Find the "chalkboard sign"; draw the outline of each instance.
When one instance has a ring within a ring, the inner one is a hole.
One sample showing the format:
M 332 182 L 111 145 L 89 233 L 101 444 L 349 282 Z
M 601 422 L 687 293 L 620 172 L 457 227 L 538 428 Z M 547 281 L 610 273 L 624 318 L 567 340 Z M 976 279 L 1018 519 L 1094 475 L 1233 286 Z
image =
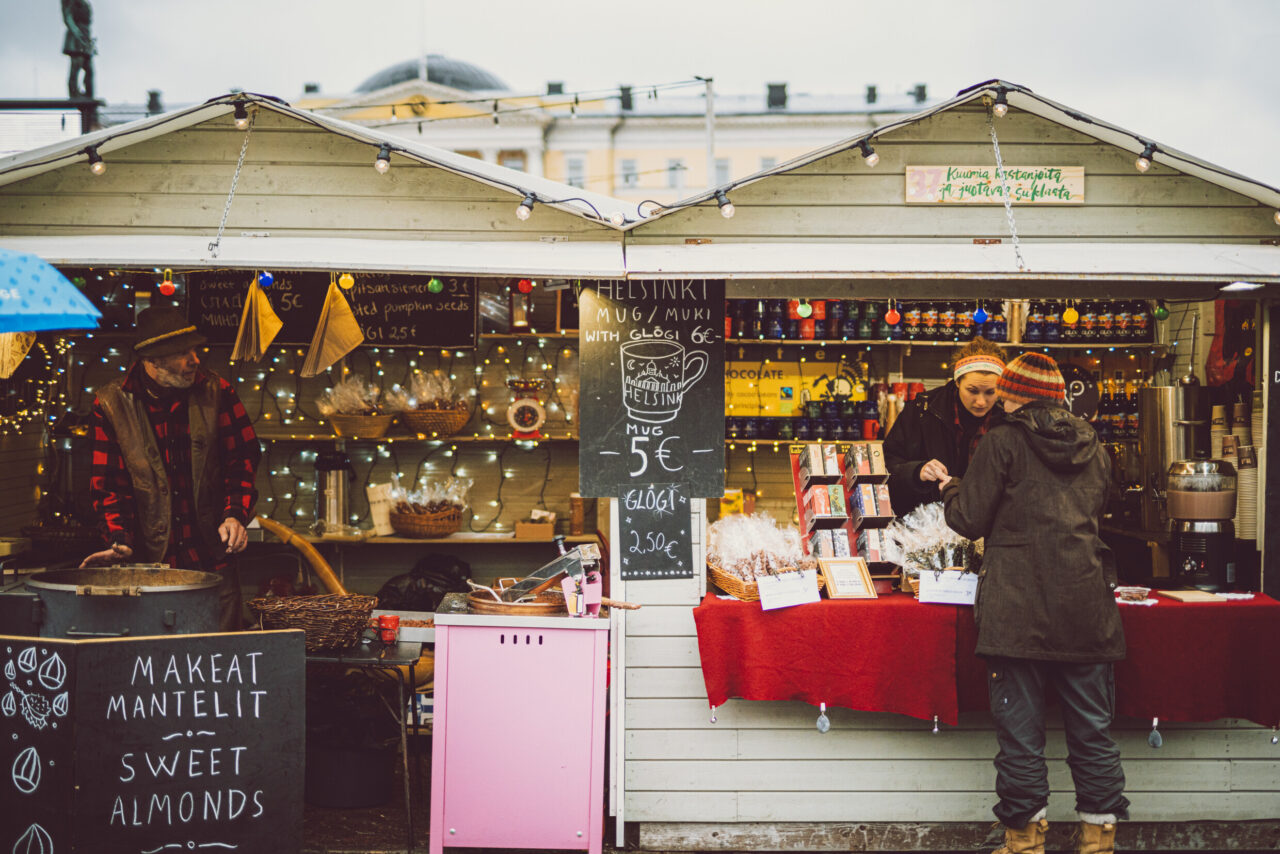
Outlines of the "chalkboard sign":
M 724 282 L 720 280 L 658 281 L 604 281 L 583 290 L 580 297 L 580 491 L 584 496 L 616 497 L 632 486 L 656 482 L 684 483 L 687 497 L 720 497 L 724 490 Z
M 692 521 L 688 499 L 683 484 L 665 483 L 628 487 L 619 498 L 619 511 L 621 523 L 621 575 L 623 579 L 693 578 Z
M 428 286 L 433 277 L 382 273 L 359 273 L 352 288 L 343 291 L 363 331 L 366 346 L 474 347 L 476 342 L 476 307 L 477 279 L 470 277 L 440 277 L 441 293 L 432 293 Z M 211 343 L 234 344 L 242 315 L 243 301 L 254 272 L 242 269 L 189 273 L 186 280 L 188 318 Z M 316 329 L 330 281 L 328 271 L 273 271 L 274 283 L 264 290 L 283 326 L 273 343 L 285 345 L 309 345 Z
M 6 679 L 0 685 L 0 851 L 114 854 L 172 851 L 299 851 L 301 837 L 304 680 L 303 634 L 289 631 L 89 641 L 0 637 L 0 658 Z

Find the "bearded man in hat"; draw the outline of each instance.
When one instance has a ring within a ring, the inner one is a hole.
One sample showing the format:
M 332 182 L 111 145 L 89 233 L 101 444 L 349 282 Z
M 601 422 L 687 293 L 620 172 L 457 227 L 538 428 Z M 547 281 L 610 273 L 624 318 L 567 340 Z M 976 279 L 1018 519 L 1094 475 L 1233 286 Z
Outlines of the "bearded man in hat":
M 1065 382 L 1054 359 L 1031 351 L 1007 364 L 995 388 L 1007 417 L 981 440 L 963 478 L 944 478 L 941 485 L 947 525 L 969 539 L 986 539 L 974 610 L 978 633 L 976 653 L 987 662 L 989 697 L 998 742 L 995 814 L 1006 830 L 1002 852 L 1044 854 L 1049 783 L 1044 753 L 1046 695 L 1052 689 L 1060 704 L 1079 821 L 1076 850 L 1085 854 L 1111 854 L 1117 820 L 1128 817 L 1119 749 L 1108 731 L 1114 712 L 1113 663 L 1125 657 L 1125 640 L 1114 595 L 1115 571 L 1110 551 L 1099 538 L 1099 523 L 1110 479 L 1110 461 L 1093 428 L 1065 406 Z
M 122 379 L 98 389 L 92 410 L 93 442 L 90 488 L 109 547 L 86 557 L 81 566 L 101 565 L 127 560 L 223 574 L 220 623 L 224 632 L 240 628 L 240 587 L 229 557 L 243 551 L 247 542 L 246 527 L 256 504 L 255 475 L 261 452 L 253 427 L 235 391 L 227 381 L 201 367 L 196 349 L 206 341 L 176 308 L 152 307 L 139 313 L 133 361 Z

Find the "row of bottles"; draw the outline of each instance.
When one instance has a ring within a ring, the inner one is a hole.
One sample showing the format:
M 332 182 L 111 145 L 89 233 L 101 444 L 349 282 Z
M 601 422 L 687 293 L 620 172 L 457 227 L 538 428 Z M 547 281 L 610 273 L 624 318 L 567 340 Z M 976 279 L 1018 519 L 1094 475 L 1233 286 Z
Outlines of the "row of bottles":
M 1004 303 L 1000 301 L 910 301 L 796 300 L 726 300 L 725 334 L 728 339 L 808 340 L 905 340 L 968 341 L 978 334 L 996 342 L 1006 340 L 1008 331 Z
M 1009 340 L 1006 302 L 997 300 L 958 301 L 954 300 L 872 301 L 853 300 L 759 299 L 726 301 L 725 334 L 727 339 L 803 340 L 835 340 L 967 341 L 978 335 L 998 343 Z M 1107 344 L 1144 343 L 1151 341 L 1153 313 L 1150 304 L 1143 300 L 1033 300 L 1027 303 L 1021 341 L 1031 344 L 1052 343 Z
M 1151 340 L 1152 312 L 1148 302 L 1141 300 L 1116 301 L 1112 300 L 1034 300 L 1029 303 L 1022 340 L 1027 343 L 1144 343 Z
M 1093 423 L 1100 439 L 1104 442 L 1138 441 L 1140 431 L 1140 408 L 1138 390 L 1147 383 L 1142 378 L 1126 380 L 1118 371 L 1114 378 L 1102 382 L 1095 373 L 1100 395 L 1097 413 Z

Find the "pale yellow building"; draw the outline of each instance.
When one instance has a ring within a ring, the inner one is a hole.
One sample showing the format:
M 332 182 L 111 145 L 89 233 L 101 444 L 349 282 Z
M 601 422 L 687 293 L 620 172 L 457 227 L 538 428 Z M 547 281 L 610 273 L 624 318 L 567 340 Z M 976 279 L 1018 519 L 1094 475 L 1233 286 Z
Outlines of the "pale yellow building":
M 678 86 L 627 86 L 585 93 L 564 92 L 559 84 L 549 83 L 545 95 L 517 96 L 495 75 L 462 61 L 434 54 L 425 59 L 402 62 L 375 73 L 350 95 L 328 95 L 309 90 L 295 105 L 368 126 L 637 204 L 647 200 L 665 204 L 711 187 L 774 167 L 815 148 L 862 133 L 923 109 L 927 101 L 925 86 L 886 94 L 869 85 L 859 94 L 812 95 L 790 93 L 786 83 L 770 83 L 754 95 L 714 94 L 712 133 L 708 133 L 706 84 L 695 79 Z

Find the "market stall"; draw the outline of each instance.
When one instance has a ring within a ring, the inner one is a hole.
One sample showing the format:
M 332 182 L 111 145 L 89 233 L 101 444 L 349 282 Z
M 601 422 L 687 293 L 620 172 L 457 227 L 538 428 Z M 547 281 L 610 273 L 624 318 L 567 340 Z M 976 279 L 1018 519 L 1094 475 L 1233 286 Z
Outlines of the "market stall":
M 1017 86 L 992 80 L 928 112 L 689 199 L 628 231 L 628 277 L 634 281 L 706 279 L 726 282 L 726 487 L 800 534 L 801 561 L 824 528 L 840 557 L 842 528 L 856 558 L 869 505 L 849 506 L 834 524 L 798 476 L 795 459 L 808 445 L 831 446 L 842 459 L 856 443 L 880 438 L 896 406 L 946 381 L 954 347 L 980 328 L 1012 352 L 1041 351 L 1078 371 L 1081 395 L 1112 456 L 1115 478 L 1102 533 L 1117 553 L 1121 581 L 1158 588 L 1197 586 L 1176 521 L 1143 508 L 1169 481 L 1151 481 L 1149 469 L 1171 469 L 1145 431 L 1196 420 L 1205 457 L 1219 459 L 1228 431 L 1251 450 L 1232 464 L 1243 482 L 1269 483 L 1264 450 L 1271 437 L 1269 301 L 1280 279 L 1279 191 L 1153 143 L 1139 135 L 1058 105 Z M 917 602 L 910 593 L 879 589 L 877 599 L 829 599 L 767 611 L 703 567 L 715 556 L 707 534 L 722 511 L 711 501 L 693 511 L 698 571 L 691 580 L 615 581 L 646 610 L 623 618 L 621 688 L 616 710 L 618 815 L 639 825 L 642 848 L 902 848 L 905 822 L 914 847 L 951 848 L 981 844 L 989 818 L 993 741 L 968 607 Z M 1275 588 L 1275 553 L 1265 541 L 1265 490 L 1233 483 L 1232 543 L 1230 583 L 1224 561 L 1216 589 L 1255 593 L 1251 600 L 1184 603 L 1153 592 L 1154 606 L 1121 606 L 1130 657 L 1116 670 L 1121 718 L 1116 724 L 1134 805 L 1126 847 L 1202 847 L 1214 840 L 1182 837 L 1170 822 L 1247 820 L 1275 826 L 1274 733 L 1280 709 L 1267 677 L 1280 609 L 1264 592 Z M 1191 373 L 1208 393 L 1178 414 L 1139 406 Z M 874 501 L 837 471 L 846 502 Z M 1071 799 L 1054 794 L 1050 822 L 1067 818 Z M 1050 758 L 1063 756 L 1061 724 L 1050 733 Z M 1155 717 L 1164 747 L 1148 745 Z M 1005 116 L 989 110 L 998 96 L 1010 106 Z M 1071 783 L 1052 771 L 1054 793 Z

